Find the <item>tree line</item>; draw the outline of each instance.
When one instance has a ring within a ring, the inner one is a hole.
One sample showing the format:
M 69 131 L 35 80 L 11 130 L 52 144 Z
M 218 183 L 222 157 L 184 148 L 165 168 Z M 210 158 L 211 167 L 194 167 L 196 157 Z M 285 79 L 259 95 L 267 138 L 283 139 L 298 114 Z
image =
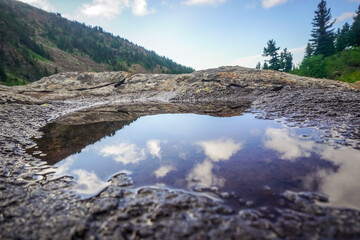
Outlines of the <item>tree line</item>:
M 352 25 L 346 23 L 336 31 L 333 27 L 336 20 L 332 19 L 331 12 L 331 8 L 328 8 L 325 0 L 321 0 L 315 11 L 315 15 L 311 23 L 312 25 L 311 37 L 305 50 L 305 55 L 303 60 L 299 66 L 293 66 L 292 61 L 292 54 L 285 49 L 279 55 L 278 52 L 280 48 L 276 47 L 276 42 L 273 40 L 269 40 L 263 52 L 263 56 L 270 57 L 270 60 L 267 60 L 262 67 L 264 69 L 270 69 L 288 72 L 299 75 L 320 78 L 328 78 L 341 80 L 351 82 L 360 81 L 360 5 L 354 14 Z M 262 68 L 259 62 L 256 68 Z
M 270 60 L 266 60 L 263 65 L 262 69 L 268 69 L 286 72 L 290 72 L 292 68 L 293 64 L 293 62 L 292 64 L 293 58 L 292 53 L 287 50 L 287 48 L 283 49 L 283 51 L 279 54 L 278 52 L 280 48 L 276 46 L 276 41 L 272 39 L 267 42 L 267 47 L 264 48 L 263 52 L 263 56 L 266 57 L 270 57 Z M 261 64 L 259 61 L 256 67 L 257 69 L 261 69 Z
M 192 68 L 186 67 L 176 63 L 165 57 L 157 55 L 154 51 L 149 51 L 144 48 L 132 43 L 126 39 L 114 36 L 110 33 L 105 32 L 101 27 L 90 27 L 75 21 L 69 21 L 58 16 L 55 20 L 45 25 L 42 35 L 44 37 L 51 40 L 58 48 L 71 53 L 87 55 L 96 62 L 100 63 L 104 63 L 111 66 L 111 70 L 120 71 L 127 71 L 132 64 L 138 64 L 142 66 L 147 70 L 151 71 L 158 66 L 168 73 L 188 73 L 194 71 Z

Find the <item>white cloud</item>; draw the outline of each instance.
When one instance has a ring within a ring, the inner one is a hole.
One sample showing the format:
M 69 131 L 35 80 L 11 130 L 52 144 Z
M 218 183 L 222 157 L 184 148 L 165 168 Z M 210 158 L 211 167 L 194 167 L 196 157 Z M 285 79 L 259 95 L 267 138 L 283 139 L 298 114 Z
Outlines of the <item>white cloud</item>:
M 83 4 L 78 10 L 80 14 L 91 18 L 102 17 L 108 19 L 112 19 L 118 15 L 126 8 L 130 6 L 129 1 L 130 0 L 93 0 L 91 4 Z
M 345 12 L 340 15 L 341 16 L 336 17 L 336 22 L 341 22 L 347 19 L 352 18 L 356 15 L 354 12 Z
M 309 157 L 314 147 L 314 142 L 310 141 L 306 141 L 302 140 L 295 135 L 291 133 L 288 129 L 283 129 L 267 128 L 265 134 L 266 139 L 264 142 L 264 146 L 269 149 L 275 150 L 280 154 L 280 158 L 285 160 L 289 160 L 291 161 L 297 158 L 302 157 Z
M 243 144 L 241 142 L 237 143 L 233 142 L 235 141 L 231 139 L 228 139 L 224 140 L 220 140 L 204 141 L 196 143 L 196 145 L 198 145 L 202 147 L 207 157 L 211 159 L 212 161 L 217 162 L 218 162 L 222 160 L 228 160 L 230 157 L 241 149 Z
M 89 172 L 85 170 L 80 169 L 72 171 L 74 172 L 72 173 L 77 176 L 77 180 L 75 185 L 73 188 L 76 192 L 81 194 L 92 195 L 97 193 L 109 185 L 109 183 L 105 182 L 98 178 L 98 176 L 93 172 Z
M 360 177 L 359 173 L 360 169 L 360 156 L 359 151 L 351 148 L 345 147 L 337 149 L 329 147 L 322 149 L 321 156 L 325 159 L 329 160 L 339 167 L 336 171 L 332 171 L 320 170 L 317 174 L 321 179 L 320 191 L 325 193 L 329 195 L 331 199 L 330 198 L 332 206 L 342 207 L 346 206 L 347 207 L 360 208 L 360 192 L 355 190 L 359 188 Z
M 314 173 L 312 173 L 303 178 L 304 186 L 313 186 L 315 182 L 318 185 L 318 191 L 326 194 L 330 196 L 330 206 L 343 207 L 360 208 L 360 192 L 355 190 L 359 188 L 360 176 L 358 173 L 360 172 L 360 156 L 359 151 L 350 147 L 340 147 L 336 148 L 320 144 L 316 144 L 313 150 L 316 153 L 323 159 L 332 162 L 337 167 L 336 170 L 321 169 Z
M 262 4 L 263 8 L 267 8 L 266 9 L 274 7 L 281 4 L 284 4 L 288 1 L 286 0 L 262 0 Z
M 161 152 L 160 141 L 158 140 L 149 140 L 146 144 L 148 150 L 151 155 L 160 159 L 161 159 Z
M 80 6 L 77 11 L 77 15 L 75 18 L 79 19 L 90 18 L 104 18 L 110 20 L 114 18 L 118 15 L 122 13 L 123 10 L 131 8 L 132 12 L 135 16 L 143 16 L 153 12 L 148 10 L 147 5 L 147 0 L 92 0 L 92 3 L 86 3 Z
M 105 157 L 112 156 L 114 160 L 115 161 L 120 162 L 124 164 L 135 164 L 146 159 L 145 149 L 142 149 L 138 147 L 134 144 L 130 144 L 125 142 L 122 142 L 121 144 L 115 145 L 106 146 L 100 150 L 100 154 Z
M 56 168 L 56 174 L 55 172 L 54 177 L 57 177 L 64 176 L 68 173 L 71 168 L 73 164 L 77 157 L 71 156 L 60 162 L 60 164 L 57 164 Z
M 147 8 L 147 4 L 146 0 L 134 0 L 132 3 L 132 13 L 136 16 L 143 16 L 148 14 L 149 12 Z
M 184 2 L 182 2 L 186 5 L 192 6 L 195 5 L 214 5 L 226 2 L 226 0 L 188 0 Z
M 212 171 L 213 165 L 214 164 L 210 161 L 207 160 L 202 163 L 197 164 L 194 168 L 190 173 L 187 178 L 187 180 L 191 183 L 195 181 L 198 184 L 205 187 L 209 187 L 212 185 L 214 177 Z M 189 185 L 195 185 L 193 184 L 195 183 L 191 184 Z
M 40 8 L 46 11 L 54 11 L 54 9 L 49 2 L 49 0 L 18 0 L 25 3 L 26 3 L 35 7 Z
M 174 170 L 175 170 L 177 169 L 172 166 L 161 166 L 160 168 L 155 171 L 154 170 L 154 174 L 157 178 L 161 178 L 165 176 L 170 172 Z
M 204 187 L 209 187 L 214 186 L 223 187 L 225 183 L 225 179 L 222 177 L 218 177 L 212 173 L 213 165 L 213 164 L 210 160 L 205 160 L 205 161 L 196 165 L 186 178 L 188 182 L 188 186 L 191 187 L 197 185 Z

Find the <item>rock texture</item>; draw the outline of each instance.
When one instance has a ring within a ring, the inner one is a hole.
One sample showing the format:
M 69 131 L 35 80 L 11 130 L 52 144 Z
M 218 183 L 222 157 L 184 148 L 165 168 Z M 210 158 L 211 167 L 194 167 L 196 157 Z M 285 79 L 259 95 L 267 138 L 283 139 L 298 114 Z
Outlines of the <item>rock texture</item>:
M 287 74 L 274 71 L 267 71 L 251 69 L 239 67 L 222 67 L 222 68 L 199 71 L 189 74 L 174 75 L 164 74 L 137 74 L 133 75 L 123 72 L 81 73 L 76 72 L 56 74 L 25 86 L 9 87 L 0 86 L 1 102 L 14 102 L 18 101 L 38 103 L 54 100 L 67 100 L 70 98 L 81 97 L 112 96 L 116 99 L 126 99 L 127 94 L 142 96 L 141 100 L 157 96 L 157 101 L 190 101 L 235 100 L 234 98 L 243 98 L 248 97 L 252 99 L 259 95 L 272 92 L 277 92 L 286 87 L 334 89 L 341 90 L 348 90 L 356 88 L 348 84 L 336 81 L 314 79 Z M 131 100 L 135 101 L 139 100 L 131 96 Z
M 74 183 L 71 177 L 50 180 L 52 168 L 37 158 L 26 153 L 26 149 L 34 145 L 30 138 L 41 138 L 40 128 L 51 121 L 97 123 L 99 114 L 105 119 L 114 118 L 129 121 L 143 115 L 164 112 L 191 112 L 221 116 L 229 116 L 240 113 L 249 108 L 261 118 L 270 119 L 285 118 L 290 126 L 313 126 L 321 128 L 324 133 L 322 140 L 341 139 L 340 143 L 359 148 L 360 130 L 360 94 L 356 87 L 345 83 L 307 78 L 276 72 L 233 67 L 223 67 L 183 75 L 141 74 L 132 75 L 124 72 L 86 73 L 67 73 L 54 75 L 29 85 L 9 88 L 0 85 L 0 239 L 194 239 L 360 239 L 360 212 L 352 209 L 339 209 L 320 206 L 316 202 L 328 200 L 324 196 L 314 193 L 285 192 L 282 196 L 282 208 L 261 207 L 253 209 L 250 202 L 239 213 L 211 199 L 178 190 L 151 188 L 134 189 L 130 178 L 122 172 L 111 179 L 108 187 L 100 195 L 84 201 L 67 190 Z M 123 105 L 130 107 L 136 103 L 131 114 L 124 113 Z

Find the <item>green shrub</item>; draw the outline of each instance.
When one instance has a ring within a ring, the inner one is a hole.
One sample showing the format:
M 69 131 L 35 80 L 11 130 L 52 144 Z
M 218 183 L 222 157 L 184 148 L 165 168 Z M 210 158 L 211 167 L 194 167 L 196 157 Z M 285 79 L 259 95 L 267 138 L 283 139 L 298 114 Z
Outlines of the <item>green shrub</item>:
M 344 81 L 349 82 L 355 82 L 360 80 L 359 71 L 360 73 L 360 47 L 352 47 L 354 48 L 346 49 L 336 54 L 328 57 L 324 57 L 323 55 L 318 55 L 310 57 L 304 59 L 300 66 L 292 71 L 292 73 L 297 75 L 304 76 L 319 78 L 326 78 Z

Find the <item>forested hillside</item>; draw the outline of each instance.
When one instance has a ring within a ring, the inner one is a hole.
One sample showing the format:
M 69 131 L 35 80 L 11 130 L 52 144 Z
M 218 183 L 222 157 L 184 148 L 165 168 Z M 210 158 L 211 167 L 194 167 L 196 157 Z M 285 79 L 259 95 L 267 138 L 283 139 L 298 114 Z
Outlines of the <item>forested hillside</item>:
M 100 27 L 93 27 L 63 18 L 57 13 L 49 13 L 14 0 L 0 0 L 0 82 L 9 85 L 24 84 L 58 72 L 75 71 L 104 71 L 108 70 L 117 71 L 171 73 L 184 73 L 193 72 L 192 68 L 180 65 L 165 57 L 157 55 L 154 51 L 150 51 L 134 44 L 125 39 L 106 32 Z

